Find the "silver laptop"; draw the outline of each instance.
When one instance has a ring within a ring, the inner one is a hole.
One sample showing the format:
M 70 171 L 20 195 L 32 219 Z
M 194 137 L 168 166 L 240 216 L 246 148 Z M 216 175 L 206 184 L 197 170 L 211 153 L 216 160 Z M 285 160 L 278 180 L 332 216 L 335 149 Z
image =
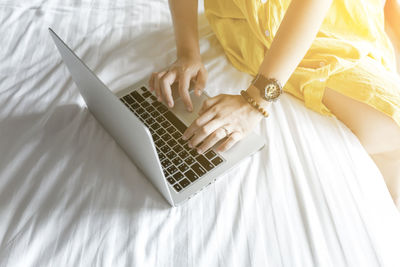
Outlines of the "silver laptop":
M 176 206 L 195 195 L 243 159 L 254 153 L 263 147 L 264 143 L 261 137 L 252 133 L 237 143 L 229 150 L 225 152 L 217 153 L 214 149 L 220 142 L 204 153 L 198 154 L 196 150 L 188 147 L 187 143 L 181 139 L 182 134 L 195 118 L 204 100 L 208 98 L 205 93 L 200 97 L 194 95 L 192 89 L 190 93 L 193 103 L 193 113 L 187 112 L 182 101 L 176 93 L 173 95 L 175 104 L 172 110 L 156 100 L 155 96 L 148 90 L 147 80 L 140 82 L 114 94 L 79 58 L 56 34 L 53 30 L 49 29 L 51 35 L 70 73 L 89 109 L 95 117 L 116 141 L 131 159 L 170 204 Z

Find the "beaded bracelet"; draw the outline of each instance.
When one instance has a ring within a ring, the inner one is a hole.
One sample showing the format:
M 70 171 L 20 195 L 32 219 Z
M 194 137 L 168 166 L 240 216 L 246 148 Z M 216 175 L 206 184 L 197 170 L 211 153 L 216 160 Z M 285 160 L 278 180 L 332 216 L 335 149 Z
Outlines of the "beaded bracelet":
M 261 107 L 245 90 L 241 90 L 240 94 L 242 95 L 249 104 L 260 112 L 265 118 L 269 116 L 269 115 L 266 110 Z

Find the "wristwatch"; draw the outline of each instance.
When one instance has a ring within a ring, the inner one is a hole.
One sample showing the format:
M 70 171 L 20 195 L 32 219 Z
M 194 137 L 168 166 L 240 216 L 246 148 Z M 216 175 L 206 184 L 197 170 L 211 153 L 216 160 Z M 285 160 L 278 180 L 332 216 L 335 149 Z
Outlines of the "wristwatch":
M 278 98 L 283 92 L 282 87 L 278 81 L 276 79 L 272 78 L 267 78 L 261 74 L 257 74 L 257 76 L 253 79 L 252 84 L 254 86 L 260 91 L 260 94 L 262 98 L 270 102 L 275 102 Z

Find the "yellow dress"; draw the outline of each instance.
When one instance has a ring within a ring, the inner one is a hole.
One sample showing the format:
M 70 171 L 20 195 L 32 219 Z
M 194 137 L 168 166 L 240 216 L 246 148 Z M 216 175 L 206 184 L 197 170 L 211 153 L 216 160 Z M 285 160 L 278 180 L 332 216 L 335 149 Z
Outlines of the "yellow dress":
M 328 87 L 349 97 L 368 104 L 378 110 L 392 117 L 400 127 L 400 77 L 396 71 L 396 62 L 394 50 L 384 30 L 384 15 L 381 0 L 334 0 L 311 47 L 284 87 L 284 91 L 289 93 L 303 101 L 306 107 L 325 115 L 334 116 L 331 112 L 322 102 L 324 90 Z M 231 63 L 238 69 L 255 76 L 267 50 L 270 46 L 291 0 L 204 0 L 206 16 L 211 26 Z

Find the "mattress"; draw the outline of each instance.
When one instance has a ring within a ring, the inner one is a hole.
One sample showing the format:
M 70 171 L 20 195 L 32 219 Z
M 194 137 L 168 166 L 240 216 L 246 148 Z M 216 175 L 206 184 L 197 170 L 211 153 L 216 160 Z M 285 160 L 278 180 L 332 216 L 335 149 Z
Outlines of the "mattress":
M 378 169 L 351 131 L 335 118 L 322 116 L 304 107 L 303 102 L 285 93 L 279 101 L 270 106 L 270 116 L 254 130 L 267 142 L 264 148 L 239 164 L 182 206 L 171 208 L 112 138 L 89 112 L 49 36 L 47 28 L 51 26 L 114 92 L 147 77 L 150 73 L 164 68 L 174 61 L 176 53 L 172 25 L 167 1 L 155 0 L 78 1 L 74 0 L 1 0 L 0 8 L 0 266 L 387 266 L 400 266 L 400 218 Z M 251 77 L 234 69 L 229 63 L 206 20 L 200 3 L 199 27 L 201 54 L 209 74 L 206 91 L 211 96 L 223 93 L 238 94 L 249 82 Z

